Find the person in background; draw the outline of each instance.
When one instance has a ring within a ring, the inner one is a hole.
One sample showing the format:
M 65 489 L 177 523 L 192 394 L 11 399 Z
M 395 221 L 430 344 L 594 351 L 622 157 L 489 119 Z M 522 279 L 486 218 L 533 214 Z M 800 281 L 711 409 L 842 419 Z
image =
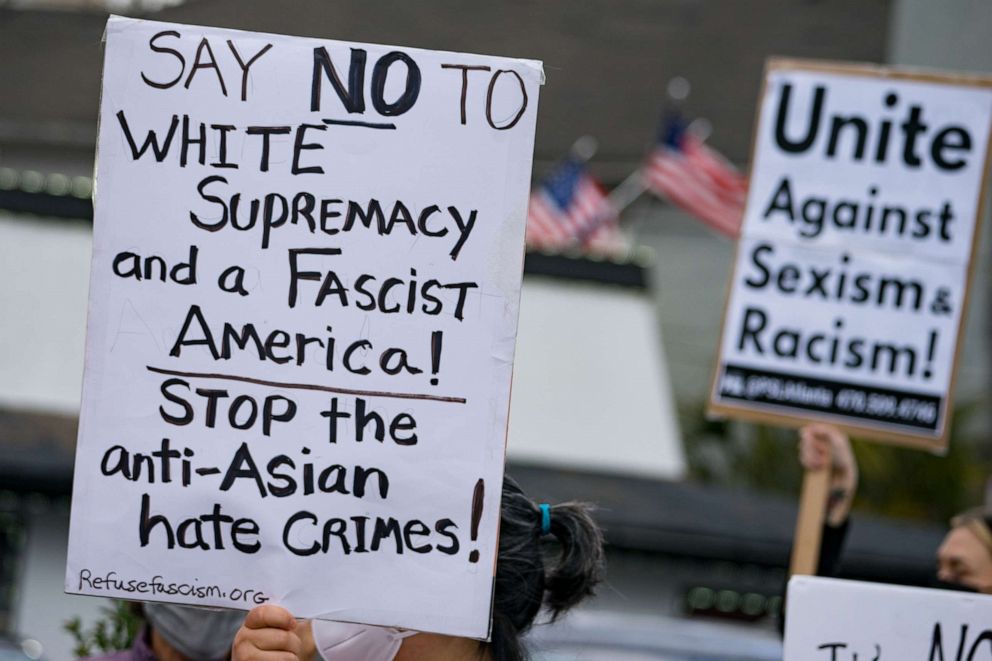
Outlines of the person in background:
M 847 434 L 829 424 L 812 424 L 800 429 L 799 460 L 804 469 L 816 470 L 830 466 L 831 474 L 831 490 L 827 508 L 818 574 L 826 576 L 834 576 L 849 524 L 850 510 L 858 483 L 858 467 Z M 939 587 L 992 594 L 992 512 L 987 508 L 974 508 L 951 519 L 949 530 L 936 552 L 936 583 Z
M 577 503 L 566 503 L 553 506 L 535 504 L 508 475 L 503 482 L 499 544 L 495 580 L 491 642 L 464 638 L 378 627 L 351 625 L 320 621 L 297 622 L 289 611 L 275 605 L 263 605 L 251 610 L 235 637 L 232 652 L 232 661 L 288 661 L 293 658 L 307 660 L 318 654 L 327 661 L 420 661 L 521 661 L 529 657 L 520 637 L 531 627 L 540 610 L 545 607 L 553 620 L 591 594 L 604 575 L 603 535 L 591 517 L 589 506 Z M 548 560 L 546 541 L 556 543 L 557 556 Z
M 245 615 L 240 611 L 201 608 L 163 603 L 146 603 L 141 606 L 142 616 L 146 623 L 135 638 L 134 643 L 130 649 L 98 657 L 91 657 L 91 661 L 220 661 L 228 658 L 232 642 Z
M 951 520 L 951 529 L 947 534 L 937 552 L 937 578 L 943 584 L 985 594 L 992 594 L 992 513 L 986 508 L 975 508 L 958 515 Z

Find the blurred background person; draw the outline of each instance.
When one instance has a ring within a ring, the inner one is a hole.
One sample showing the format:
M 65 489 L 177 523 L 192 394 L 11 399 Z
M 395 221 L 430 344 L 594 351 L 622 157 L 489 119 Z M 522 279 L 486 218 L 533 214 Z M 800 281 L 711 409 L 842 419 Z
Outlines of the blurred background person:
M 812 471 L 830 469 L 831 483 L 824 524 L 818 575 L 835 576 L 849 526 L 851 508 L 858 485 L 858 466 L 848 435 L 829 424 L 812 424 L 802 428 L 799 433 L 799 459 L 803 469 Z M 992 594 L 992 513 L 985 507 L 978 507 L 952 517 L 950 527 L 936 551 L 936 570 L 934 586 L 938 587 Z
M 979 507 L 956 516 L 950 521 L 951 528 L 945 537 L 937 552 L 937 579 L 941 583 L 940 587 L 953 587 L 986 594 L 992 594 L 992 515 L 986 507 Z
M 105 655 L 89 657 L 92 661 L 220 661 L 228 658 L 234 637 L 243 619 L 243 611 L 199 608 L 165 603 L 144 603 L 136 606 L 140 611 L 145 623 L 136 636 L 132 648 Z

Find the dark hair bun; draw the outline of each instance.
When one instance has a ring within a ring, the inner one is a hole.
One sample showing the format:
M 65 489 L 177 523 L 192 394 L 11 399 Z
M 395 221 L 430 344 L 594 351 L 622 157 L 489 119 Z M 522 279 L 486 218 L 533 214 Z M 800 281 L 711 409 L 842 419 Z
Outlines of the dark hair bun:
M 528 498 L 512 478 L 505 476 L 503 485 L 499 545 L 495 583 L 492 632 L 490 650 L 493 661 L 518 661 L 527 657 L 519 638 L 533 623 L 542 606 L 546 606 L 552 617 L 556 618 L 590 594 L 604 576 L 603 535 L 591 516 L 592 506 L 573 502 L 556 505 L 550 508 L 550 529 L 548 535 L 542 534 L 542 513 L 538 505 Z
M 595 592 L 594 588 L 602 581 L 605 570 L 605 558 L 602 532 L 591 516 L 592 506 L 582 503 L 569 502 L 552 506 L 550 531 L 560 546 L 560 553 L 556 561 L 547 572 L 545 582 L 545 604 L 555 618 Z

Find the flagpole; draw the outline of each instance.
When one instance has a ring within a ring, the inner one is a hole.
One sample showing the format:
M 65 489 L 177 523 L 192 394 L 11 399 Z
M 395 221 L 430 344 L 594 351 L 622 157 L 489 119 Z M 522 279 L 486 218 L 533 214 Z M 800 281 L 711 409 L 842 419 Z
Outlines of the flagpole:
M 640 167 L 627 177 L 607 195 L 611 204 L 618 214 L 635 201 L 647 189 L 643 184 Z M 582 163 L 586 163 L 592 159 L 598 150 L 598 142 L 593 136 L 585 135 L 577 139 L 570 148 L 570 153 L 574 158 Z
M 642 169 L 638 167 L 610 192 L 608 197 L 618 216 L 646 191 Z M 638 251 L 636 240 L 636 230 L 644 218 L 639 218 L 635 223 L 627 224 L 628 244 L 625 257 L 630 261 Z
M 640 197 L 646 190 L 641 169 L 638 167 L 608 194 L 608 198 L 618 214 L 624 210 Z
M 638 167 L 619 184 L 606 195 L 611 207 L 610 212 L 588 227 L 582 239 L 592 233 L 615 216 L 618 216 L 647 190 L 643 181 L 642 170 Z M 586 163 L 592 159 L 598 150 L 598 142 L 593 136 L 585 135 L 579 138 L 571 145 L 570 152 L 571 156 L 582 163 Z M 631 259 L 637 251 L 637 247 L 630 241 L 626 251 L 626 258 Z

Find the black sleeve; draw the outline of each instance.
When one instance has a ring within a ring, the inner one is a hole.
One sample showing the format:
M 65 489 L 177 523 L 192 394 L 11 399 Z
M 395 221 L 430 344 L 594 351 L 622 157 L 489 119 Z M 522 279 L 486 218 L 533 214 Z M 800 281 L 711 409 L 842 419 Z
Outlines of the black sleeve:
M 820 553 L 816 576 L 831 577 L 836 576 L 840 558 L 850 525 L 850 518 L 846 518 L 840 526 L 833 526 L 825 522 L 822 529 Z M 777 620 L 779 634 L 784 635 L 786 600 L 788 575 L 786 575 L 786 582 L 782 590 L 782 603 Z
M 841 525 L 833 526 L 825 523 L 823 527 L 819 560 L 816 572 L 818 576 L 831 577 L 836 576 L 842 551 L 848 532 L 851 520 L 847 517 Z

